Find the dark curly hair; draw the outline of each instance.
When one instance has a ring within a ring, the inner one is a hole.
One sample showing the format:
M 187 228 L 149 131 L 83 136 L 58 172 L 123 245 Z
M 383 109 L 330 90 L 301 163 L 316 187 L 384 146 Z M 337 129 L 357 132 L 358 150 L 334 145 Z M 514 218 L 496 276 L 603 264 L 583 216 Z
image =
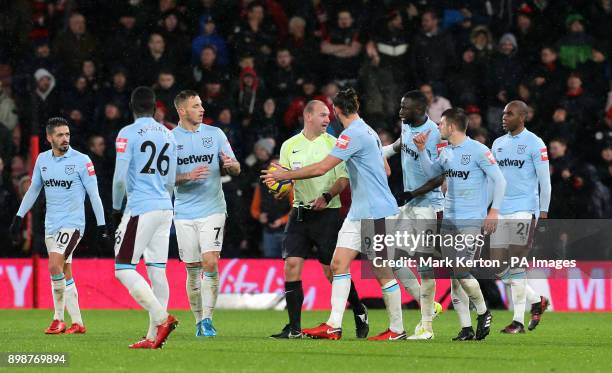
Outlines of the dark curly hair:
M 339 91 L 333 99 L 333 105 L 341 110 L 346 115 L 354 114 L 358 112 L 359 108 L 359 102 L 358 97 L 356 92 L 353 88 L 350 88 Z

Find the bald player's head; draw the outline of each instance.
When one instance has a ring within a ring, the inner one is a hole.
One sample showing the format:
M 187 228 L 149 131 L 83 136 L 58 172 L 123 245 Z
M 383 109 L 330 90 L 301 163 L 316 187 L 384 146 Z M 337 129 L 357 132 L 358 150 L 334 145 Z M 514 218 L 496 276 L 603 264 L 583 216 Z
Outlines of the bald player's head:
M 329 117 L 330 113 L 329 109 L 325 103 L 319 100 L 310 100 L 306 105 L 303 112 L 304 124 L 304 129 L 309 132 L 314 133 L 321 134 L 326 131 L 328 124 L 329 126 L 330 121 Z
M 503 112 L 502 121 L 502 125 L 505 131 L 513 133 L 517 133 L 521 131 L 525 126 L 525 121 L 527 117 L 528 113 L 528 106 L 522 101 L 518 100 L 514 100 L 507 104 Z

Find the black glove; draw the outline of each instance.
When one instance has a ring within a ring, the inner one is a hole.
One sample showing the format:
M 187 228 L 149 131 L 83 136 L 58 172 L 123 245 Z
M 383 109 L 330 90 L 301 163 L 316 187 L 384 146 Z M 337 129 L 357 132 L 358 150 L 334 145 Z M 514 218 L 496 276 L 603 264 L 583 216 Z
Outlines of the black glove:
M 97 238 L 105 250 L 113 250 L 114 244 L 114 238 L 106 225 L 100 225 L 102 226 L 97 226 L 97 230 L 96 233 Z
M 399 205 L 402 206 L 404 205 L 414 198 L 414 197 L 411 192 L 407 191 L 408 192 L 403 192 L 397 193 L 395 197 Z
M 112 223 L 113 225 L 112 230 L 113 234 L 118 228 L 120 224 L 122 218 L 122 214 L 121 211 L 117 210 L 113 210 L 112 213 Z
M 20 238 L 21 238 L 20 234 L 22 229 L 22 226 L 23 218 L 17 215 L 16 215 L 13 220 L 9 228 L 9 232 L 11 240 L 16 243 L 19 242 Z

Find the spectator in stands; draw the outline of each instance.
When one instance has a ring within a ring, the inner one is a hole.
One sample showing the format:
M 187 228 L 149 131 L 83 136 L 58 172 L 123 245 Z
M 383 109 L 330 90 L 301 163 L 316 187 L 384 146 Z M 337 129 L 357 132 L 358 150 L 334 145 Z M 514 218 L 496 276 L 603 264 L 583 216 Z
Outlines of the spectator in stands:
M 471 103 L 484 104 L 482 77 L 483 70 L 485 66 L 476 61 L 476 55 L 474 47 L 467 47 L 462 53 L 462 60 L 453 73 L 449 76 L 448 85 L 450 96 L 454 98 L 459 105 L 466 105 Z
M 254 113 L 261 107 L 261 102 L 265 94 L 260 86 L 260 82 L 255 70 L 247 67 L 241 70 L 238 86 L 233 96 L 236 103 L 240 122 L 241 120 L 243 126 L 248 126 L 253 117 Z
M 213 126 L 220 128 L 224 133 L 230 144 L 233 150 L 237 160 L 242 160 L 244 155 L 243 130 L 240 125 L 232 120 L 232 112 L 229 107 L 225 107 L 220 110 L 217 120 L 213 124 Z
M 208 46 L 213 46 L 215 52 L 217 65 L 226 66 L 229 61 L 226 41 L 222 36 L 217 33 L 217 29 L 215 21 L 213 17 L 209 15 L 205 15 L 200 18 L 199 25 L 200 32 L 198 36 L 194 38 L 191 45 L 192 57 L 192 64 L 196 65 L 202 61 L 201 53 L 204 48 Z
M 444 97 L 434 94 L 434 91 L 432 85 L 426 83 L 419 86 L 419 90 L 424 94 L 427 100 L 427 114 L 432 121 L 439 123 L 441 119 L 443 112 L 448 109 L 452 108 L 450 101 Z
M 597 164 L 599 176 L 604 185 L 610 190 L 612 191 L 612 141 L 608 141 L 601 149 L 600 154 L 600 158 L 596 164 Z
M 276 28 L 272 22 L 264 22 L 265 13 L 265 9 L 262 3 L 258 1 L 253 1 L 248 4 L 246 14 L 246 19 L 240 22 L 235 26 L 232 38 L 232 43 L 235 50 L 249 53 L 256 58 L 256 64 L 258 68 L 263 67 L 267 62 L 271 54 L 276 43 Z
M 191 45 L 190 40 L 185 31 L 186 27 L 182 20 L 180 13 L 177 10 L 173 9 L 163 13 L 159 22 L 160 24 L 159 31 L 165 41 L 169 55 L 171 56 L 172 60 L 176 62 L 179 67 L 189 63 L 191 55 L 190 54 Z
M 106 86 L 101 89 L 97 99 L 96 117 L 96 122 L 97 122 L 103 119 L 106 104 L 112 102 L 117 106 L 121 113 L 124 113 L 124 118 L 127 119 L 127 113 L 129 113 L 130 88 L 128 84 L 127 70 L 123 68 L 116 68 L 111 75 L 110 83 L 107 83 Z
M 599 157 L 599 150 L 612 143 L 612 107 L 610 107 L 599 121 L 593 126 L 587 126 L 583 132 L 578 134 L 582 141 L 581 152 L 587 156 L 589 160 L 597 161 Z
M 251 216 L 261 224 L 263 234 L 262 245 L 264 258 L 282 258 L 282 241 L 284 237 L 284 228 L 288 221 L 289 215 L 293 202 L 293 197 L 292 192 L 287 196 L 281 199 L 275 198 L 273 194 L 269 193 L 266 186 L 260 182 L 256 185 L 251 206 Z M 278 159 L 274 158 L 270 163 L 277 163 Z
M 574 194 L 573 196 L 574 218 L 579 219 L 604 219 L 612 217 L 612 208 L 610 190 L 601 182 L 596 167 L 586 163 L 575 169 L 573 175 L 573 182 Z
M 560 99 L 560 104 L 565 107 L 571 119 L 577 122 L 578 126 L 582 127 L 594 122 L 596 119 L 595 115 L 596 113 L 597 102 L 591 93 L 584 87 L 582 78 L 580 74 L 576 72 L 570 74 L 567 80 L 566 90 L 564 96 Z
M 282 127 L 282 120 L 280 115 L 274 98 L 270 97 L 263 102 L 263 109 L 256 116 L 247 133 L 247 140 L 245 146 L 249 150 L 254 143 L 261 138 L 270 138 L 279 139 L 279 134 Z
M 51 51 L 48 38 L 40 38 L 33 41 L 34 49 L 34 54 L 25 57 L 21 64 L 17 67 L 17 71 L 13 85 L 15 89 L 15 94 L 19 96 L 26 97 L 34 85 L 32 81 L 32 76 L 38 69 L 43 68 L 50 72 L 54 76 L 59 73 L 61 64 L 55 57 L 51 55 Z
M 137 76 L 140 76 L 139 83 L 145 85 L 151 86 L 155 83 L 158 77 L 159 73 L 162 69 L 167 69 L 171 71 L 176 67 L 171 56 L 166 49 L 166 44 L 161 34 L 157 33 L 153 33 L 149 35 L 147 47 L 144 53 L 139 61 L 138 72 Z
M 15 128 L 17 124 L 19 119 L 15 102 L 9 95 L 7 88 L 6 90 L 0 80 L 0 123 L 7 129 L 11 131 Z
M 95 60 L 97 52 L 96 48 L 97 44 L 96 40 L 93 35 L 88 32 L 86 28 L 86 19 L 82 14 L 74 12 L 70 15 L 68 25 L 68 30 L 64 31 L 57 36 L 53 42 L 54 53 L 57 58 L 62 61 L 63 65 L 66 69 L 65 73 L 69 75 L 67 76 L 78 74 L 81 68 L 83 61 L 89 59 Z
M 470 40 L 475 54 L 475 58 L 478 63 L 482 65 L 486 65 L 494 53 L 494 40 L 492 35 L 488 27 L 484 25 L 480 25 L 473 28 L 470 36 Z
M 139 70 L 140 40 L 142 35 L 137 25 L 134 10 L 130 7 L 126 5 L 119 13 L 119 17 L 118 24 L 109 38 L 103 51 L 104 55 L 104 61 L 109 62 L 112 69 L 122 66 L 130 71 L 131 74 L 136 74 Z
M 487 93 L 489 107 L 487 115 L 487 122 L 490 124 L 497 123 L 502 114 L 503 108 L 516 94 L 516 85 L 522 76 L 522 70 L 520 62 L 516 55 L 518 48 L 516 38 L 511 33 L 506 33 L 500 38 L 497 52 L 492 58 L 489 64 L 485 79 L 485 85 Z M 499 130 L 495 128 L 489 128 L 496 135 Z
M 294 60 L 288 48 L 284 47 L 277 48 L 275 65 L 268 71 L 266 85 L 268 93 L 274 97 L 281 111 L 287 108 L 287 107 L 297 92 L 299 87 L 303 84 L 303 75 L 301 71 L 294 66 Z
M 327 56 L 327 63 L 325 69 L 329 78 L 349 82 L 353 82 L 357 79 L 359 67 L 359 55 L 362 49 L 362 45 L 359 39 L 359 33 L 354 21 L 352 14 L 349 10 L 344 9 L 339 11 L 337 15 L 337 25 L 329 30 L 327 37 L 321 42 L 321 53 Z
M 106 143 L 103 136 L 95 134 L 89 137 L 87 141 L 87 153 L 93 163 L 96 173 L 98 184 L 99 193 L 108 217 L 110 216 L 112 203 L 112 191 L 113 165 L 112 158 L 107 155 Z
M 379 67 L 385 71 L 388 71 L 394 84 L 402 91 L 405 87 L 401 85 L 408 85 L 406 79 L 410 76 L 405 72 L 409 62 L 409 48 L 410 44 L 401 13 L 394 10 L 388 13 L 379 25 L 379 28 L 373 32 L 372 38 L 366 45 L 366 53 L 370 60 L 370 65 Z M 394 102 L 398 102 L 398 99 L 392 100 Z
M 87 79 L 81 75 L 73 79 L 73 84 L 62 96 L 62 101 L 61 112 L 65 115 L 70 116 L 71 111 L 76 110 L 80 112 L 81 119 L 85 125 L 91 125 L 91 120 L 92 122 L 95 106 L 95 97 L 93 91 L 88 85 Z
M 287 44 L 296 65 L 301 68 L 307 67 L 311 71 L 318 72 L 320 69 L 319 46 L 310 32 L 306 32 L 306 21 L 302 17 L 294 16 L 289 21 L 288 30 L 289 34 Z
M 217 51 L 215 45 L 207 45 L 201 49 L 199 63 L 193 69 L 193 79 L 196 84 L 202 87 L 209 81 L 217 79 L 221 79 L 224 86 L 228 86 L 229 75 L 225 69 L 217 63 Z
M 178 123 L 178 115 L 174 107 L 174 98 L 180 93 L 181 89 L 176 81 L 175 75 L 172 71 L 163 69 L 165 70 L 160 71 L 155 89 L 156 99 L 162 102 L 166 110 L 165 120 L 175 124 Z
M 566 19 L 567 34 L 558 41 L 558 46 L 560 63 L 564 66 L 570 69 L 575 69 L 578 65 L 578 64 L 586 62 L 592 55 L 591 47 L 593 42 L 592 37 L 585 32 L 584 19 L 582 15 L 575 13 L 569 15 Z
M 205 109 L 204 117 L 204 123 L 210 124 L 217 118 L 220 112 L 223 107 L 233 107 L 233 102 L 230 98 L 226 96 L 226 91 L 222 84 L 221 78 L 217 75 L 211 75 L 208 82 L 206 82 L 200 95 Z
M 285 112 L 283 120 L 285 126 L 289 131 L 291 133 L 295 133 L 303 127 L 303 111 L 307 103 L 314 98 L 317 92 L 317 86 L 313 77 L 309 76 L 305 76 L 301 94 L 294 98 Z
M 542 129 L 542 138 L 547 142 L 553 139 L 564 139 L 567 144 L 573 144 L 576 131 L 576 123 L 569 118 L 567 110 L 563 106 L 559 106 L 554 111 L 551 118 L 552 119 L 551 123 Z
M 566 140 L 559 138 L 550 140 L 549 147 L 551 182 L 553 192 L 551 196 L 551 202 L 549 210 L 549 217 L 559 219 L 573 217 L 572 207 L 567 202 L 571 200 L 573 192 L 572 183 L 572 174 L 571 170 L 575 164 L 572 156 L 568 153 Z
M 543 115 L 548 115 L 553 108 L 553 106 L 557 104 L 561 94 L 567 72 L 565 68 L 558 62 L 558 55 L 556 49 L 551 46 L 543 46 L 540 51 L 540 61 L 532 68 L 528 78 L 530 78 L 535 91 L 539 106 Z
M 36 83 L 35 95 L 31 98 L 35 101 L 29 103 L 28 108 L 25 112 L 29 114 L 26 123 L 30 123 L 32 119 L 32 115 L 36 115 L 38 120 L 39 130 L 39 135 L 43 135 L 44 138 L 46 119 L 60 115 L 61 101 L 61 97 L 56 87 L 56 81 L 54 76 L 45 69 L 41 69 L 36 70 L 34 76 Z M 50 144 L 46 144 L 44 140 L 40 143 L 45 143 L 46 149 Z M 32 112 L 36 108 L 36 112 Z
M 522 4 L 518 10 L 515 27 L 511 31 L 516 37 L 519 48 L 517 57 L 526 68 L 537 62 L 538 52 L 541 45 L 544 34 L 537 24 L 537 18 L 534 18 L 534 12 L 532 7 L 526 4 Z
M 16 212 L 17 204 L 16 197 L 13 189 L 5 172 L 5 166 L 4 159 L 0 157 L 0 233 L 1 237 L 9 237 L 8 228 L 11 224 L 12 218 Z M 5 251 L 10 248 L 5 247 Z
M 439 18 L 435 11 L 431 10 L 426 10 L 421 17 L 421 31 L 413 38 L 412 58 L 411 65 L 415 80 L 418 84 L 428 82 L 437 89 L 441 89 L 445 93 L 446 78 L 450 68 L 455 65 L 455 49 L 452 37 L 439 28 Z
M 114 157 L 115 145 L 115 140 L 121 128 L 126 125 L 131 121 L 125 118 L 119 104 L 112 101 L 104 105 L 102 118 L 97 122 L 95 128 L 92 132 L 104 136 L 106 147 L 109 153 L 109 155 Z
M 80 75 L 86 79 L 87 85 L 91 91 L 96 92 L 101 88 L 101 77 L 99 76 L 95 62 L 92 60 L 86 60 L 82 63 Z

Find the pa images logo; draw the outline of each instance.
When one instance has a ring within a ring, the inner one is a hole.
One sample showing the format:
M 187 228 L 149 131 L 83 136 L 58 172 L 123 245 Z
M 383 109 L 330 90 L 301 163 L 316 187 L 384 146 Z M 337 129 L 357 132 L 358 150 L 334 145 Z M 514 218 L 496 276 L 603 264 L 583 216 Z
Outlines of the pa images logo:
M 213 143 L 213 138 L 211 137 L 203 137 L 202 139 L 204 148 L 205 147 L 208 148 L 212 147 Z
M 461 163 L 462 165 L 466 165 L 470 163 L 471 154 L 463 154 L 461 159 Z
M 75 169 L 75 165 L 66 165 L 65 168 L 65 172 L 68 176 L 69 175 L 73 174 Z

